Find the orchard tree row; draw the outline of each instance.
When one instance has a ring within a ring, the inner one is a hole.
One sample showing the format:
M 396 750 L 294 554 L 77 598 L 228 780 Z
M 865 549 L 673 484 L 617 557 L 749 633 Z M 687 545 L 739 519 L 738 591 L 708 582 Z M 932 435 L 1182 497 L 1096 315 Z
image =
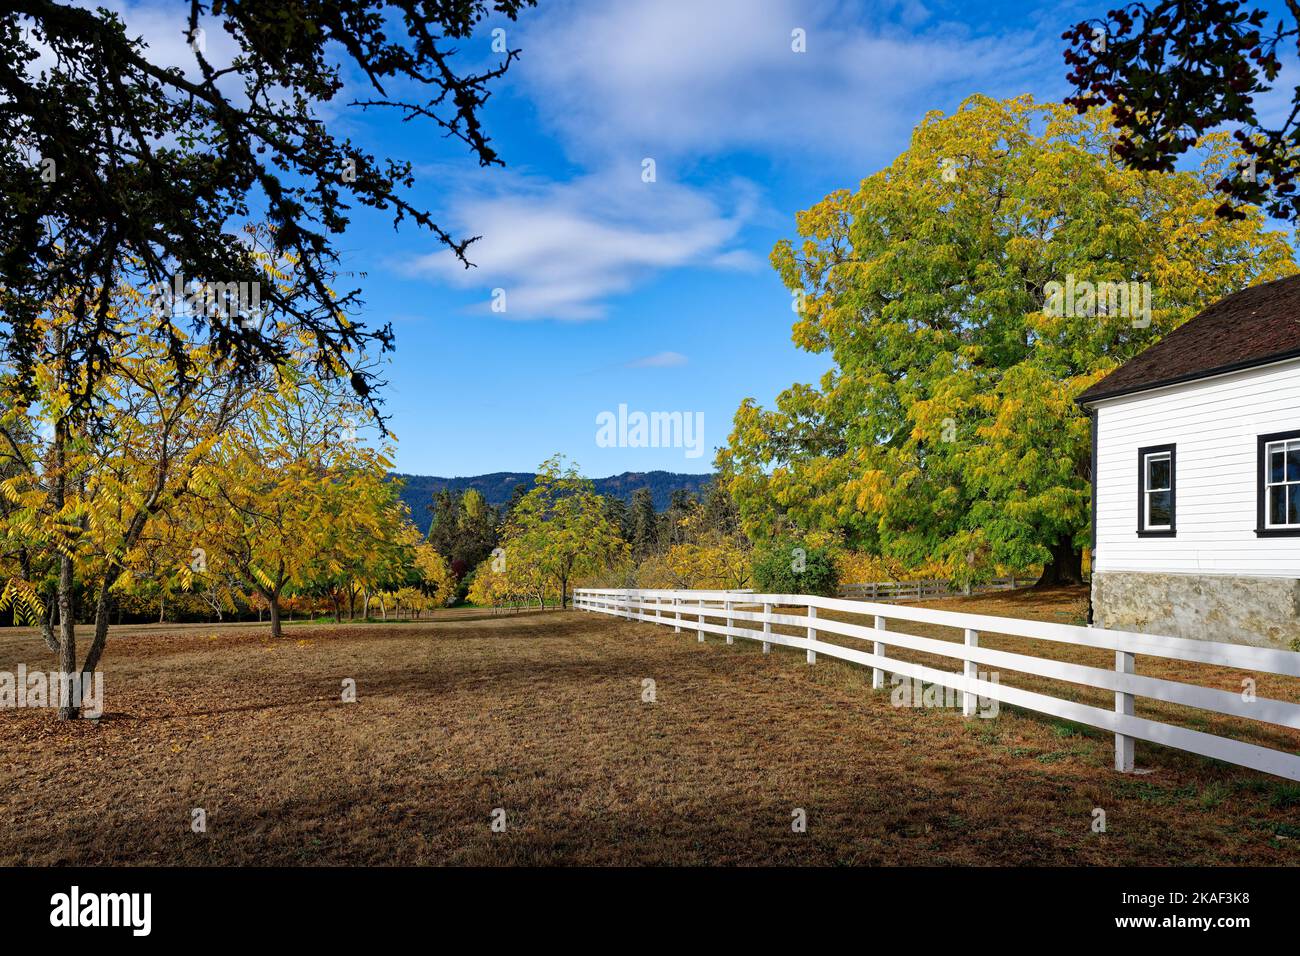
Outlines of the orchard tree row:
M 13 367 L 0 367 L 0 610 L 17 623 L 35 626 L 65 673 L 94 673 L 114 622 L 137 615 L 143 606 L 183 605 L 198 595 L 215 614 L 266 613 L 273 638 L 281 637 L 284 601 L 344 610 L 416 612 L 452 598 L 452 580 L 445 561 L 421 538 L 387 476 L 391 447 L 344 377 L 319 374 L 322 357 L 310 336 L 284 325 L 277 330 L 289 359 L 237 375 L 206 338 L 182 337 L 179 354 L 147 332 L 158 304 L 129 286 L 115 288 L 98 354 L 76 346 L 85 316 L 61 301 L 52 304 L 34 325 L 32 385 Z M 281 281 L 282 273 L 267 264 L 267 282 Z M 90 631 L 79 656 L 78 625 Z

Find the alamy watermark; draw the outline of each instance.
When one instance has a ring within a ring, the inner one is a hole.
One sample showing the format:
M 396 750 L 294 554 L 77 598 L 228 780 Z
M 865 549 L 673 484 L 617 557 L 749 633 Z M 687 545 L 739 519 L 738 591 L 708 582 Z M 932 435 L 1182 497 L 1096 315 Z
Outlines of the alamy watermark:
M 264 317 L 261 304 L 261 283 L 257 281 L 249 282 L 211 282 L 187 281 L 181 273 L 176 273 L 170 286 L 153 286 L 152 309 L 156 315 L 164 316 L 173 315 L 179 310 L 186 316 L 216 318 L 237 322 L 245 328 L 260 327 Z
M 97 670 L 91 679 L 80 673 L 28 671 L 26 664 L 19 664 L 16 672 L 0 671 L 0 709 L 80 707 L 83 716 L 94 719 L 103 714 L 103 674 Z
M 891 676 L 891 703 L 894 707 L 935 708 L 961 709 L 966 692 L 956 688 L 935 683 L 927 684 L 918 678 L 912 678 L 896 673 Z M 996 718 L 999 713 L 999 701 L 995 698 L 976 694 L 976 716 L 986 719 Z M 976 679 L 995 684 L 999 683 L 999 674 L 995 672 L 976 674 Z
M 82 892 L 76 884 L 66 893 L 56 893 L 51 898 L 50 926 L 58 928 L 95 927 L 114 927 L 129 928 L 136 937 L 148 936 L 151 931 L 152 894 L 147 892 L 113 893 Z
M 1130 319 L 1133 328 L 1148 328 L 1151 323 L 1152 293 L 1150 282 L 1077 281 L 1073 274 L 1066 274 L 1065 282 L 1051 281 L 1044 285 L 1045 301 L 1042 312 L 1055 317 L 1113 318 Z
M 689 459 L 702 457 L 704 450 L 704 412 L 629 411 L 627 404 L 619 404 L 617 412 L 603 411 L 596 416 L 596 445 L 601 448 L 685 448 L 685 457 Z

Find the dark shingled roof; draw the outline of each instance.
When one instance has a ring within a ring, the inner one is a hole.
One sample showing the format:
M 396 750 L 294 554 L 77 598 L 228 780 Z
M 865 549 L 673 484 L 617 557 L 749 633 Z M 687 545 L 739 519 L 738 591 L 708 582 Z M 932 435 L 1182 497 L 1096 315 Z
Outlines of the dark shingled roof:
M 1215 303 L 1083 392 L 1076 400 L 1081 404 L 1300 356 L 1300 274 L 1238 291 Z

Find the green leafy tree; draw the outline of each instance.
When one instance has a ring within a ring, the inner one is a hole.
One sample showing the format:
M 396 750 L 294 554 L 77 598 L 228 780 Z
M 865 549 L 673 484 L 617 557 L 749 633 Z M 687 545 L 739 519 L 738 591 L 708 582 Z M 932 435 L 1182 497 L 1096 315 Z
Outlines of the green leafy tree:
M 910 148 L 886 168 L 864 179 L 858 192 L 838 191 L 797 217 L 799 239 L 778 242 L 771 258 L 799 308 L 793 338 L 802 349 L 829 355 L 834 364 L 817 386 L 795 384 L 768 410 L 746 399 L 717 463 L 751 536 L 770 536 L 788 528 L 840 532 L 849 546 L 912 567 L 927 566 L 959 580 L 1042 564 L 1044 582 L 1077 581 L 1089 526 L 1089 422 L 1072 400 L 1085 388 L 1225 293 L 1295 271 L 1290 245 L 1255 209 L 1239 222 L 1216 217 L 1215 184 L 1238 157 L 1222 134 L 1206 139 L 1200 170 L 1168 174 L 1131 171 L 1115 163 L 1109 118 L 1023 97 L 1001 102 L 973 96 L 951 116 L 932 113 L 915 129 Z M 1059 289 L 1072 283 L 1138 290 L 1132 300 L 1065 298 Z
M 500 510 L 499 516 L 498 537 L 500 537 L 513 515 L 518 504 L 531 489 L 531 484 L 527 482 L 520 482 L 514 485 L 510 498 Z
M 702 494 L 702 521 L 705 528 L 725 536 L 733 536 L 739 533 L 740 521 L 738 510 L 725 482 L 716 479 L 709 482 Z
M 627 547 L 606 514 L 600 497 L 572 465 L 566 465 L 562 457 L 556 455 L 541 465 L 533 488 L 517 504 L 512 514 L 504 544 L 506 569 L 515 564 L 537 569 L 555 582 L 560 593 L 561 607 L 566 607 L 570 582 L 577 576 L 595 573 L 623 556 Z
M 460 521 L 459 500 L 446 488 L 438 490 L 428 508 L 432 515 L 427 540 L 445 557 L 454 547 L 456 531 Z
M 670 496 L 669 506 L 658 516 L 656 537 L 661 550 L 666 550 L 687 541 L 686 528 L 687 519 L 695 516 L 699 508 L 699 502 L 688 489 L 675 489 Z
M 838 593 L 839 573 L 831 551 L 825 547 L 812 545 L 799 538 L 784 536 L 769 541 L 756 550 L 753 558 L 752 571 L 755 585 L 760 592 L 778 594 L 810 594 L 830 596 Z
M 453 563 L 458 566 L 456 572 L 460 578 L 467 574 L 490 554 L 498 542 L 497 528 L 498 516 L 495 510 L 478 490 L 472 488 L 466 490 L 461 496 L 457 548 L 452 557 Z
M 642 487 L 636 490 L 633 494 L 631 505 L 632 521 L 632 543 L 633 556 L 640 561 L 656 551 L 659 543 L 658 534 L 658 519 L 650 489 Z
M 632 540 L 633 534 L 632 514 L 627 501 L 616 495 L 603 495 L 606 517 L 614 526 L 625 540 Z
M 432 517 L 427 540 L 446 560 L 458 584 L 458 597 L 463 597 L 468 588 L 468 576 L 498 546 L 497 514 L 477 489 L 469 488 L 458 497 L 446 489 L 439 490 L 430 506 Z

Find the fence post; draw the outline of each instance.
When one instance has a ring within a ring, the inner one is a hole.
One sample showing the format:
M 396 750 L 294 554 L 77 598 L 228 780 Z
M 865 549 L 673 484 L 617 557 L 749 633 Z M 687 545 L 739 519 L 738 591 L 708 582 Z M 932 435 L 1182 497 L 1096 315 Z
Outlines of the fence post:
M 663 604 L 663 599 L 662 595 L 655 595 L 655 624 L 662 624 L 663 620 L 662 608 Z
M 1131 772 L 1134 768 L 1134 738 L 1120 733 L 1115 733 L 1115 769 L 1120 772 Z M 1115 713 L 1131 716 L 1135 715 L 1135 699 L 1133 694 L 1116 691 L 1115 696 Z M 1115 651 L 1116 672 L 1131 674 L 1135 673 L 1135 654 L 1122 651 Z
M 977 696 L 974 692 L 968 691 L 963 694 L 963 717 L 975 717 L 977 706 Z M 979 644 L 979 636 L 978 631 L 971 629 L 965 629 L 965 647 L 970 648 L 977 648 Z M 968 659 L 964 663 L 963 672 L 967 680 L 973 680 L 977 678 L 977 668 L 975 662 Z
M 878 668 L 872 668 L 872 689 L 884 689 L 884 673 L 882 669 Z M 885 656 L 885 644 L 878 641 L 873 643 L 873 653 L 877 656 Z M 886 622 L 884 617 L 877 615 L 875 618 L 875 628 L 879 630 L 886 630 Z
M 772 604 L 764 602 L 763 607 L 764 618 L 763 633 L 769 636 L 772 632 L 771 616 L 772 608 Z M 762 642 L 762 652 L 769 655 L 771 648 L 771 642 L 766 640 Z
M 724 601 L 725 619 L 725 624 L 727 631 L 725 638 L 726 644 L 730 645 L 734 644 L 734 640 L 733 636 L 730 632 L 733 625 L 732 612 L 733 602 L 729 601 Z
M 681 629 L 681 620 L 680 599 L 675 597 L 673 600 L 673 604 L 675 608 L 675 620 L 674 633 L 680 633 Z
M 807 629 L 807 639 L 814 642 L 817 638 L 817 631 L 815 627 L 815 623 L 817 616 L 816 607 L 810 604 L 808 610 L 809 625 Z M 806 659 L 808 664 L 816 664 L 816 651 L 810 648 L 807 650 Z
M 700 643 L 705 643 L 704 620 L 703 611 L 706 603 L 702 597 L 698 600 L 697 619 L 697 641 Z

